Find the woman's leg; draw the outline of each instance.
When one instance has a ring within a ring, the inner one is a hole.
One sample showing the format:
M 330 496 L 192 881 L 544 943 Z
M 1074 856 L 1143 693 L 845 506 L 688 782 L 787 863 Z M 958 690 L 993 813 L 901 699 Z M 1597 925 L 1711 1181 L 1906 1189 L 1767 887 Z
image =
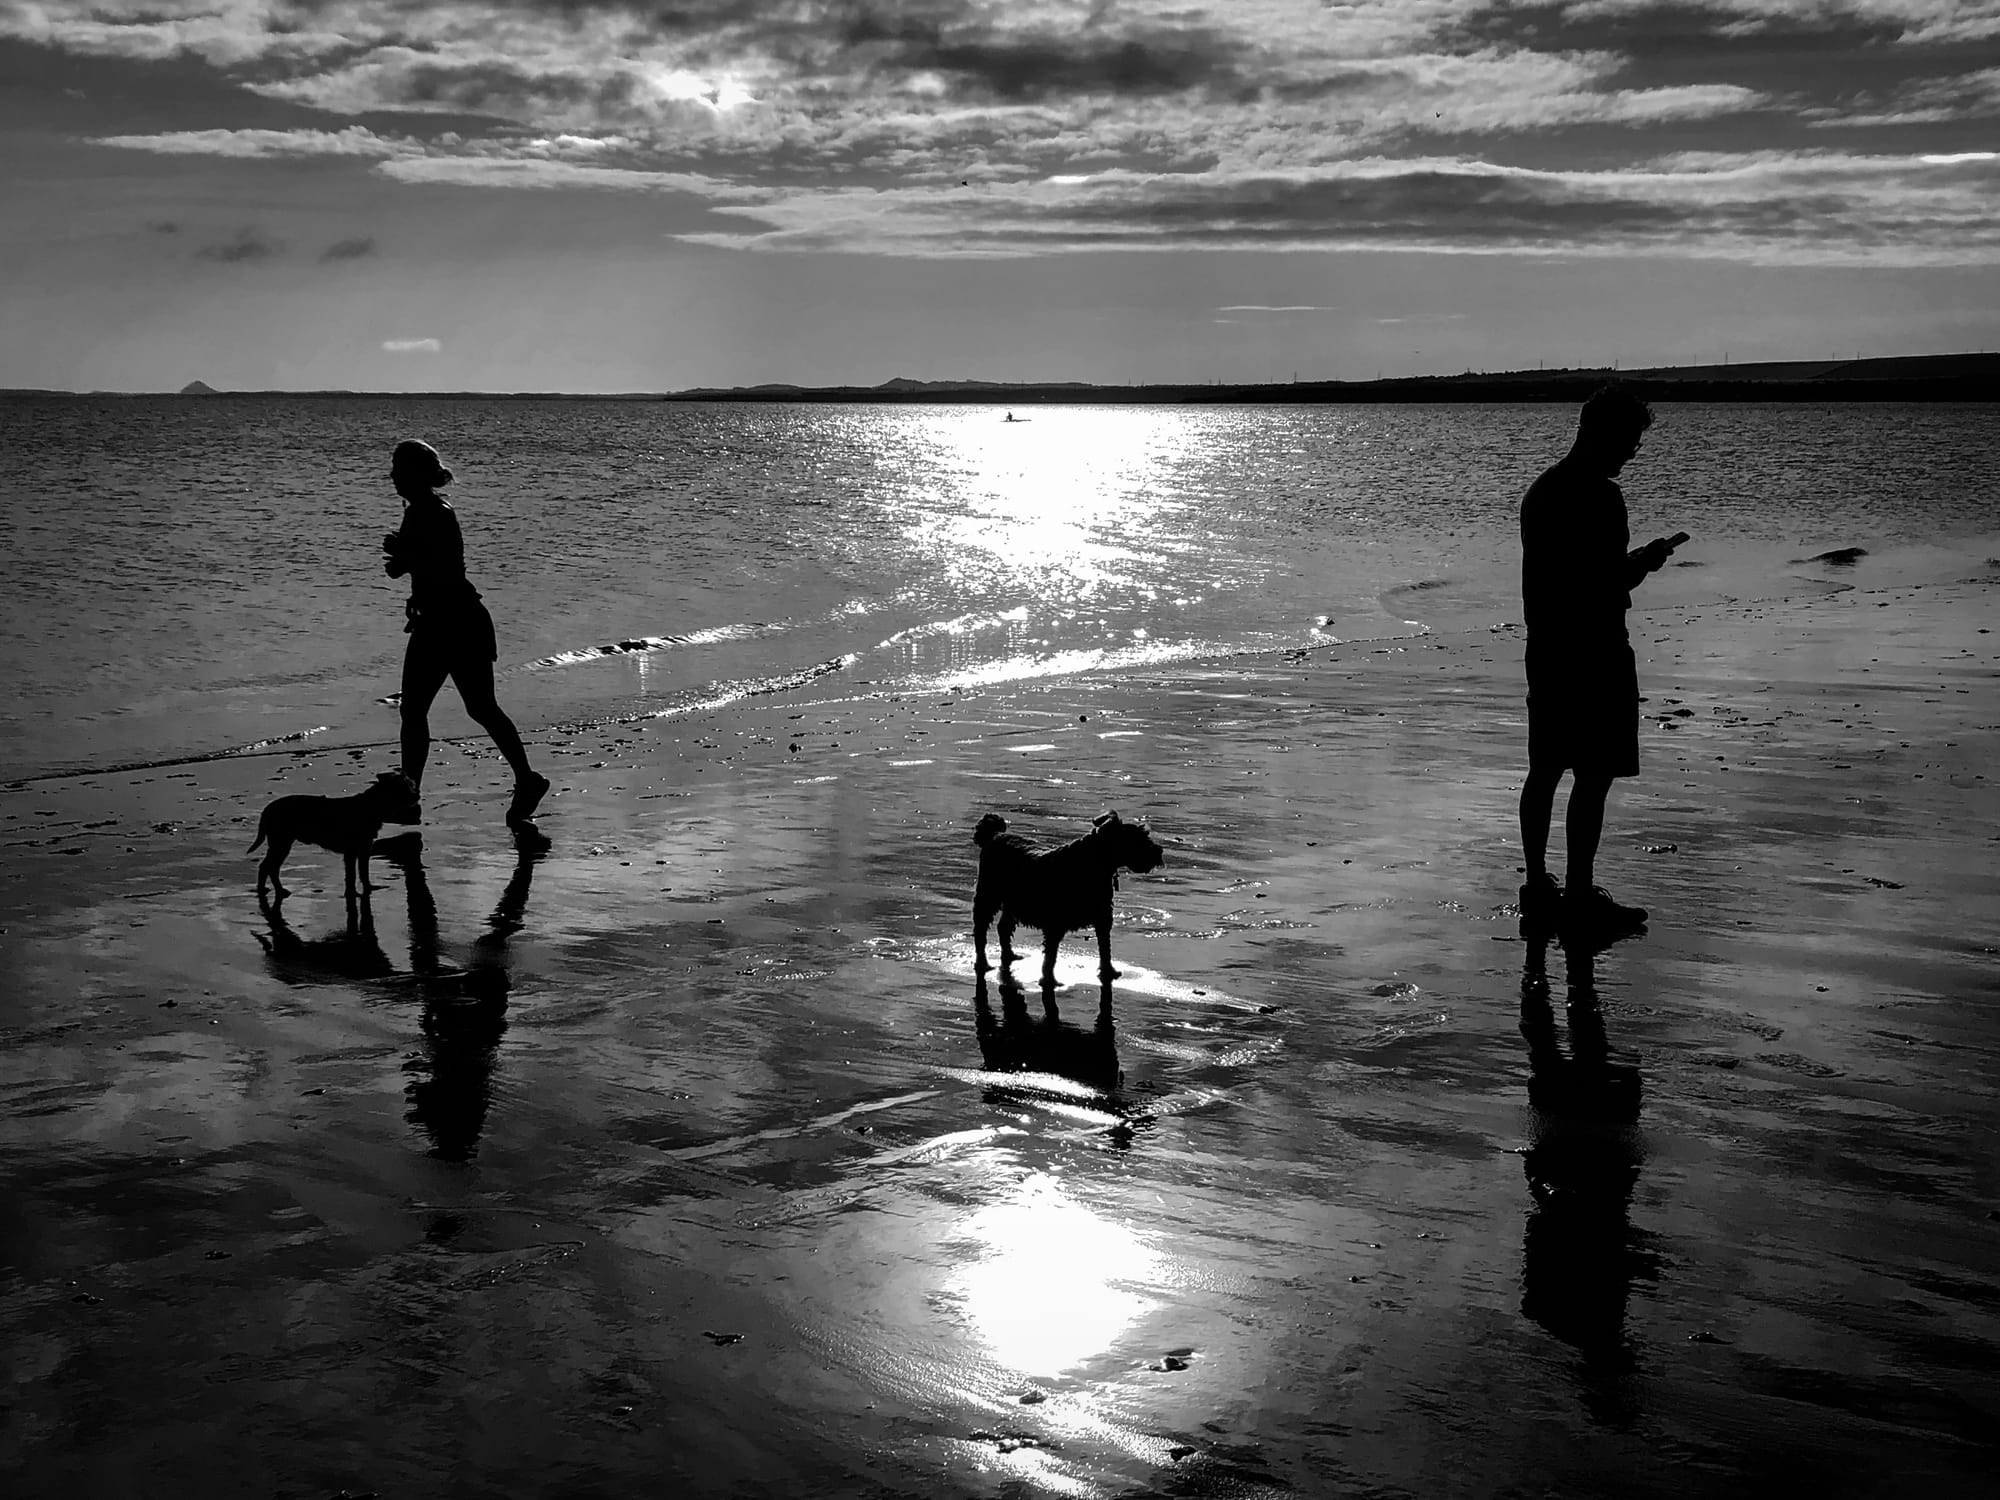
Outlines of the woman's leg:
M 435 644 L 418 634 L 412 634 L 404 659 L 400 699 L 403 772 L 420 787 L 427 760 L 430 741 L 428 729 L 428 710 L 450 672 L 448 660 Z
M 524 746 L 512 721 L 498 705 L 494 690 L 492 661 L 462 658 L 452 665 L 450 673 L 470 717 L 487 731 L 513 771 L 518 782 L 529 782 L 537 778 L 529 763 Z

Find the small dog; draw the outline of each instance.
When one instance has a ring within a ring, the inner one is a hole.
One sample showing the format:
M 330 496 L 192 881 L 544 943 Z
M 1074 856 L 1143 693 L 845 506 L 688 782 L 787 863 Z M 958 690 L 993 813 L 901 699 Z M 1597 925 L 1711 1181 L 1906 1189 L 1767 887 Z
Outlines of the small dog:
M 274 799 L 261 815 L 251 853 L 268 841 L 270 847 L 259 867 L 257 890 L 261 898 L 268 883 L 280 901 L 289 894 L 279 881 L 279 870 L 295 842 L 303 842 L 344 855 L 347 899 L 356 897 L 358 870 L 360 891 L 374 889 L 368 878 L 368 858 L 384 823 L 417 823 L 420 812 L 418 787 L 402 772 L 385 772 L 365 791 L 345 799 L 303 794 Z
M 1002 967 L 1015 960 L 1010 938 L 1019 923 L 1038 929 L 1044 934 L 1043 985 L 1053 986 L 1057 950 L 1068 931 L 1095 928 L 1102 980 L 1119 976 L 1110 959 L 1112 896 L 1121 867 L 1141 874 L 1160 867 L 1165 857 L 1143 824 L 1123 822 L 1114 810 L 1096 819 L 1090 834 L 1051 851 L 1038 851 L 1019 835 L 1006 833 L 1006 820 L 992 813 L 981 818 L 973 837 L 980 850 L 974 905 L 976 973 L 991 968 L 985 953 L 988 927 L 998 914 Z

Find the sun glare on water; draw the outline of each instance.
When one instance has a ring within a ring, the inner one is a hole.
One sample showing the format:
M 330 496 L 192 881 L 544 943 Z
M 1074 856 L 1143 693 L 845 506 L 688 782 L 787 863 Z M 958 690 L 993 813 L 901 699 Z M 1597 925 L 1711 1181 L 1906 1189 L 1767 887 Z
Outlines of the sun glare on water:
M 977 1211 L 963 1226 L 968 1255 L 955 1287 L 977 1333 L 995 1360 L 1025 1375 L 1056 1375 L 1105 1350 L 1153 1301 L 1132 1288 L 1157 1282 L 1160 1258 L 1131 1231 L 1090 1211 L 1065 1192 L 1054 1177 L 1039 1173 L 1027 1178 L 1010 1197 Z
M 1130 582 L 1153 570 L 1140 560 L 1155 535 L 1168 469 L 1188 438 L 1178 413 L 1131 410 L 1042 408 L 1017 410 L 1011 423 L 990 408 L 941 408 L 926 414 L 931 481 L 948 486 L 954 504 L 942 510 L 926 509 L 908 518 L 908 533 L 941 570 L 971 582 L 990 575 L 997 566 L 1033 583 L 1051 605 L 1086 599 L 1110 582 Z

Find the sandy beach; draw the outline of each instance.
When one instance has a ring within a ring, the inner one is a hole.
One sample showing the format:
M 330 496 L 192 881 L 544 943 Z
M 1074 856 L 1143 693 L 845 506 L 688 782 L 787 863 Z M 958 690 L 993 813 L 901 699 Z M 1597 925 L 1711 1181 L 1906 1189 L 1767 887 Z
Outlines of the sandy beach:
M 1521 939 L 1513 810 L 1523 738 L 1518 631 L 1505 628 L 886 700 L 808 689 L 710 723 L 693 716 L 538 738 L 559 790 L 519 849 L 501 825 L 504 768 L 467 738 L 434 767 L 419 856 L 377 860 L 369 930 L 347 932 L 333 858 L 297 850 L 281 922 L 259 912 L 248 832 L 269 795 L 334 786 L 386 750 L 310 750 L 15 785 L 3 794 L 6 1202 L 0 1329 L 10 1373 L 0 1459 L 17 1496 L 437 1494 L 1723 1494 L 1778 1481 L 1847 1494 L 1978 1493 L 1995 1462 L 1996 999 L 1995 564 L 1970 559 L 1960 584 L 1806 589 L 1773 601 L 1635 613 L 1645 691 L 1644 776 L 1614 793 L 1602 877 L 1655 914 L 1649 933 L 1589 959 Z M 1065 945 L 1056 1008 L 973 976 L 970 826 L 987 809 L 1040 838 L 1071 838 L 1106 807 L 1149 822 L 1168 852 L 1161 872 L 1122 883 L 1108 1014 L 1086 941 Z

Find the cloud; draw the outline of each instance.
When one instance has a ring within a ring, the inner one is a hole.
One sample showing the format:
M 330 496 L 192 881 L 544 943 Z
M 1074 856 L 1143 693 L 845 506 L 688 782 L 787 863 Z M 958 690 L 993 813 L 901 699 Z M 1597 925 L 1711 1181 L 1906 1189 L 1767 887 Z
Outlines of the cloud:
M 1519 167 L 1472 158 L 1360 159 L 1276 172 L 1103 173 L 1076 187 L 1027 184 L 983 195 L 972 213 L 936 191 L 857 188 L 791 192 L 759 205 L 718 205 L 717 212 L 752 220 L 746 229 L 682 235 L 688 242 L 764 251 L 832 250 L 926 256 L 997 256 L 1110 249 L 1424 250 L 1488 254 L 1664 254 L 1780 263 L 1985 265 L 2000 251 L 2000 228 L 1991 209 L 2000 169 L 1984 161 L 1925 162 L 1920 156 L 1775 153 L 1683 153 L 1634 168 L 1564 171 Z
M 404 338 L 391 339 L 383 341 L 381 347 L 388 352 L 398 354 L 439 354 L 442 350 L 442 342 L 434 337 L 412 339 Z
M 1804 112 L 1809 123 L 1818 128 L 1969 122 L 1976 129 L 1983 126 L 1989 140 L 1992 123 L 2000 116 L 2000 66 L 1981 70 L 1910 81 L 1888 92 L 1856 94 L 1845 108 L 1818 107 Z
M 370 235 L 340 240 L 330 245 L 321 253 L 320 260 L 324 263 L 369 258 L 377 253 L 376 241 Z
M 382 157 L 421 152 L 426 148 L 411 139 L 382 137 L 364 127 L 350 126 L 338 131 L 247 129 L 217 129 L 166 132 L 150 135 L 120 135 L 94 138 L 97 145 L 171 155 L 206 155 L 256 159 L 274 159 L 322 156 L 345 157 Z
M 488 154 L 439 154 L 399 157 L 382 162 L 377 170 L 401 182 L 476 187 L 501 187 L 544 190 L 585 188 L 625 192 L 670 192 L 689 193 L 719 201 L 760 201 L 770 196 L 766 190 L 740 187 L 707 175 L 604 166 L 541 157 Z
M 205 246 L 196 252 L 199 258 L 226 263 L 254 262 L 270 258 L 280 253 L 282 246 L 253 227 L 243 227 L 227 242 Z
M 1080 249 L 1378 245 L 1483 253 L 1631 251 L 1766 258 L 1882 255 L 1960 263 L 1987 252 L 2000 209 L 1936 180 L 1909 152 L 1948 155 L 1987 149 L 2000 100 L 2000 0 L 1238 0 L 785 0 L 684 0 L 656 9 L 618 0 L 511 0 L 480 6 L 421 0 L 0 0 L 0 32 L 73 53 L 198 59 L 251 94 L 347 118 L 333 129 L 195 129 L 104 138 L 118 149 L 250 159 L 342 158 L 400 182 L 505 190 L 686 193 L 744 221 L 696 240 L 737 249 L 988 256 Z M 1887 167 L 1835 171 L 1830 153 L 1796 152 L 1791 173 L 1761 172 L 1739 196 L 1715 168 L 1662 170 L 1656 164 L 1692 142 L 1798 139 L 1800 124 L 1865 141 Z M 1924 137 L 1905 148 L 1892 135 L 1916 126 Z M 1689 174 L 1714 201 L 1690 202 Z

